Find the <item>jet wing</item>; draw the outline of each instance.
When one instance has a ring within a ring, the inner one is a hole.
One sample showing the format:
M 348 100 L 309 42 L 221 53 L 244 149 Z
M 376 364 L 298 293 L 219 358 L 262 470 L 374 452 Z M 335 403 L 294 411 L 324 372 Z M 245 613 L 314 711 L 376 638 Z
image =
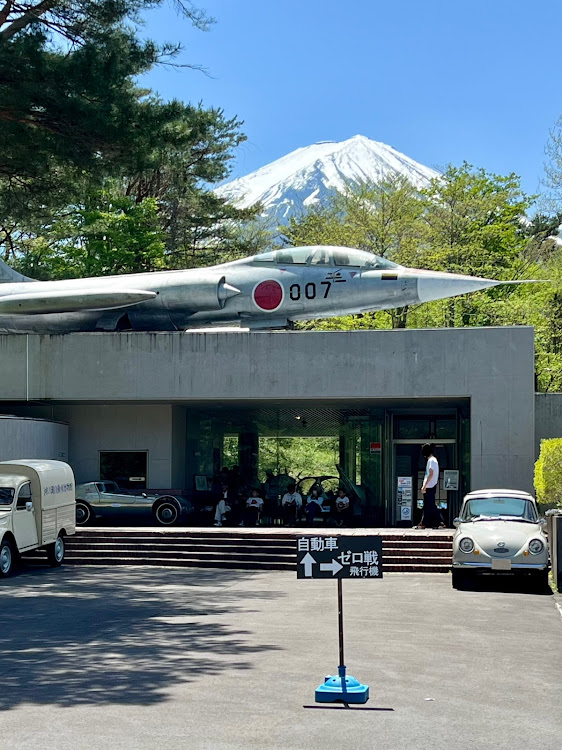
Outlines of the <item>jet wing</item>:
M 106 291 L 92 290 L 93 289 L 42 292 L 33 290 L 34 285 L 30 285 L 30 292 L 0 296 L 0 315 L 7 314 L 19 314 L 23 315 L 105 310 L 131 306 L 157 297 L 155 292 L 142 290 L 114 289 Z

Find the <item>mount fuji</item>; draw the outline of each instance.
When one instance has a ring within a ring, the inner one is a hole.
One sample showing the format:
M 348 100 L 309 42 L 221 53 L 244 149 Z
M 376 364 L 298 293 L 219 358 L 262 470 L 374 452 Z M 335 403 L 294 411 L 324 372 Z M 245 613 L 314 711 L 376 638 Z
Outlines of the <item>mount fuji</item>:
M 300 148 L 246 176 L 231 181 L 219 187 L 215 193 L 241 207 L 248 207 L 258 202 L 262 203 L 265 214 L 283 220 L 302 209 L 323 201 L 336 191 L 342 191 L 349 182 L 376 182 L 389 176 L 399 174 L 404 176 L 417 188 L 425 187 L 431 179 L 440 176 L 438 172 L 419 163 L 384 143 L 374 141 L 360 134 L 344 141 L 324 141 Z

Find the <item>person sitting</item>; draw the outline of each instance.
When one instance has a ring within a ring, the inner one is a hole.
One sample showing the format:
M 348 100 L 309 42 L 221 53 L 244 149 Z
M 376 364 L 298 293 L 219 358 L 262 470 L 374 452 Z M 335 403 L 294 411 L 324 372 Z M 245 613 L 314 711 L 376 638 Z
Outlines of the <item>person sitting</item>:
M 259 523 L 260 513 L 264 502 L 259 493 L 259 489 L 253 489 L 251 492 L 251 496 L 247 499 L 246 504 L 244 520 L 238 525 L 243 526 L 245 525 L 250 526 L 254 525 L 258 527 Z
M 350 505 L 350 501 L 344 489 L 340 488 L 337 495 L 335 504 L 336 518 L 336 525 L 341 526 L 348 520 Z
M 283 496 L 281 501 L 282 515 L 284 525 L 289 526 L 294 526 L 296 523 L 298 509 L 302 506 L 302 499 L 300 493 L 295 491 L 295 484 L 292 482 L 287 485 L 287 491 Z
M 230 514 L 232 507 L 232 501 L 230 501 L 229 496 L 228 484 L 224 481 L 221 488 L 221 497 L 217 504 L 215 511 L 215 526 L 222 526 L 227 519 L 227 514 Z
M 312 525 L 315 517 L 322 515 L 322 507 L 325 501 L 325 497 L 321 495 L 317 487 L 313 487 L 307 500 L 307 504 L 305 508 L 306 516 L 308 524 Z

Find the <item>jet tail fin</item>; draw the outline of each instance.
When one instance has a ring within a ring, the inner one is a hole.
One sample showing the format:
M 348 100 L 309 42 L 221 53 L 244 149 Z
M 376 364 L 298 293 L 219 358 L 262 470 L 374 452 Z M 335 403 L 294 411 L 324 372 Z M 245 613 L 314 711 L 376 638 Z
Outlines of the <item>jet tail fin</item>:
M 28 282 L 34 281 L 34 280 L 15 271 L 2 260 L 0 258 L 0 283 Z

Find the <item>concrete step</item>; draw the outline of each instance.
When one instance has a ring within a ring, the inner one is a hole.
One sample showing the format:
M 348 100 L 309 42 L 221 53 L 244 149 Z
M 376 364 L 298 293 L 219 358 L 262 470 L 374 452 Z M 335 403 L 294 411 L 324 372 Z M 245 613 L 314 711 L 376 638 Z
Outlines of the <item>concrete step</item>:
M 370 533 L 370 529 L 284 529 L 259 527 L 255 529 L 241 528 L 139 528 L 90 527 L 79 529 L 76 535 L 66 538 L 66 562 L 71 565 L 149 565 L 257 570 L 296 570 L 296 538 L 304 534 L 308 536 L 335 536 L 342 537 Z M 372 532 L 381 537 L 383 545 L 383 567 L 385 572 L 446 572 L 450 570 L 452 550 L 452 533 L 410 532 L 377 530 Z M 38 551 L 25 556 L 34 565 L 45 561 L 45 552 Z

